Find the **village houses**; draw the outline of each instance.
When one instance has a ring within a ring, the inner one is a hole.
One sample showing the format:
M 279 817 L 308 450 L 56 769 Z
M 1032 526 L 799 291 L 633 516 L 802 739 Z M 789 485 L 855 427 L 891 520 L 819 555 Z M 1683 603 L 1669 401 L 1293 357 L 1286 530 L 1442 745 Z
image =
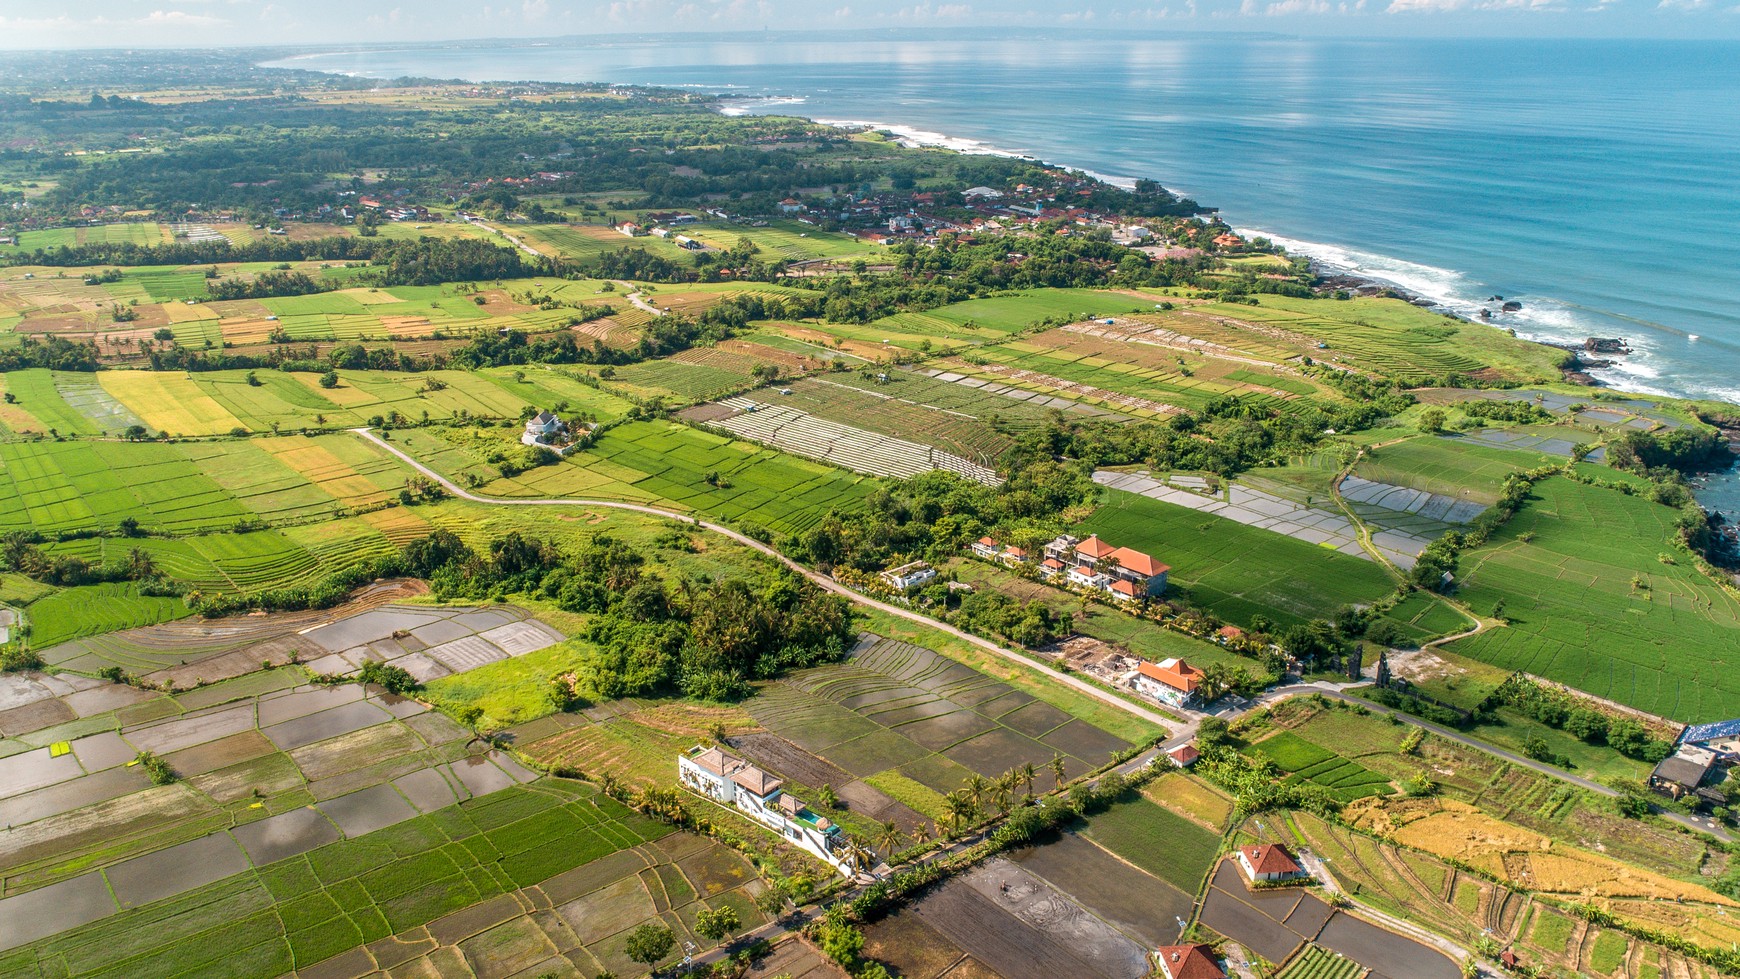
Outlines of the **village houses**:
M 544 410 L 526 421 L 520 440 L 522 444 L 533 446 L 556 447 L 565 440 L 569 430 L 567 425 L 555 413 Z
M 1160 973 L 1166 979 L 1225 979 L 1226 975 L 1218 963 L 1211 946 L 1199 944 L 1160 947 L 1155 953 Z
M 1061 575 L 1068 584 L 1102 592 L 1121 602 L 1137 601 L 1163 594 L 1170 568 L 1147 554 L 1125 547 L 1115 547 L 1094 535 L 1085 540 L 1068 535 L 1062 535 L 1045 546 L 1038 571 L 1042 578 L 1053 579 Z M 982 537 L 968 547 L 971 553 L 982 559 L 1014 566 L 1026 563 L 1031 558 L 1026 550 L 1012 545 L 1005 547 L 991 537 Z

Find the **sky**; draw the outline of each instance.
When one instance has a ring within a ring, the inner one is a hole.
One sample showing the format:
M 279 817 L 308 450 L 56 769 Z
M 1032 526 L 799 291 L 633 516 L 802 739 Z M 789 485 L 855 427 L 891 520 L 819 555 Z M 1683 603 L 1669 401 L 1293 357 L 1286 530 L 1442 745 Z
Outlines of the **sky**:
M 1093 28 L 1111 30 L 1274 32 L 1318 36 L 1415 36 L 1740 38 L 1740 0 L 1086 0 L 646 0 L 201 0 L 0 0 L 0 48 L 183 47 L 306 45 L 686 31 L 833 30 L 852 28 Z

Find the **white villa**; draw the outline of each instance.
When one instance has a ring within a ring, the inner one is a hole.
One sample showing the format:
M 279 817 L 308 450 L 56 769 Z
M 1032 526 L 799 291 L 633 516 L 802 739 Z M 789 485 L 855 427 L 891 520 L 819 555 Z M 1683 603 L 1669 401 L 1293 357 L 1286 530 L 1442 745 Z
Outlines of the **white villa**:
M 717 747 L 707 748 L 697 746 L 678 757 L 679 779 L 684 786 L 718 803 L 731 806 L 772 830 L 788 841 L 823 860 L 844 875 L 851 876 L 851 868 L 834 852 L 841 839 L 839 827 L 808 809 L 801 801 L 783 791 L 782 780 Z
M 556 441 L 567 433 L 568 427 L 558 416 L 546 410 L 541 412 L 526 422 L 520 441 L 524 444 L 552 447 Z
M 881 572 L 880 576 L 887 584 L 900 591 L 906 591 L 929 582 L 937 578 L 938 574 L 926 561 L 917 561 Z

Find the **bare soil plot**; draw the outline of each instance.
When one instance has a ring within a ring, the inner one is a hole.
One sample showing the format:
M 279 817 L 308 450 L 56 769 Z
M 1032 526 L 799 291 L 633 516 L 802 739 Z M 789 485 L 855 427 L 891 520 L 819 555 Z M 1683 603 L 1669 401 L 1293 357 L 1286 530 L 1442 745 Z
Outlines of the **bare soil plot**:
M 913 909 L 923 921 L 1006 979 L 1055 979 L 1060 976 L 1103 977 L 1110 979 L 1135 979 L 1148 973 L 1146 948 L 1101 921 L 1010 860 L 997 859 L 943 885 L 920 900 Z
M 1179 935 L 1178 919 L 1189 920 L 1195 897 L 1120 860 L 1080 836 L 1067 833 L 1055 842 L 1014 852 L 1010 858 L 1128 936 L 1153 947 L 1173 943 Z
M 887 964 L 901 976 L 913 979 L 937 979 L 962 959 L 965 953 L 912 911 L 904 909 L 866 928 L 865 955 Z

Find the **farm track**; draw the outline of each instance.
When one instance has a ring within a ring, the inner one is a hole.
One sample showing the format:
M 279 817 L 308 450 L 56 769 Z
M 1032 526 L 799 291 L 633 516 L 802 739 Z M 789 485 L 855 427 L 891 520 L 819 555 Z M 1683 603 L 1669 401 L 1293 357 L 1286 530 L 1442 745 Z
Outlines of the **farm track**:
M 1135 715 L 1169 732 L 1166 747 L 1184 743 L 1194 736 L 1199 721 L 1192 719 L 1185 721 L 1147 709 L 1074 676 L 1049 673 L 1019 653 L 916 612 L 870 598 L 843 585 L 829 577 L 804 566 L 775 549 L 725 526 L 688 515 L 647 505 L 615 501 L 574 498 L 509 499 L 486 497 L 471 493 L 366 428 L 351 430 L 397 457 L 459 498 L 486 505 L 531 506 L 578 506 L 624 510 L 690 523 L 721 535 L 783 563 L 828 592 L 845 597 L 852 602 L 938 630 L 1034 672 L 1044 674 L 1049 682 L 1061 683 L 1102 702 Z

